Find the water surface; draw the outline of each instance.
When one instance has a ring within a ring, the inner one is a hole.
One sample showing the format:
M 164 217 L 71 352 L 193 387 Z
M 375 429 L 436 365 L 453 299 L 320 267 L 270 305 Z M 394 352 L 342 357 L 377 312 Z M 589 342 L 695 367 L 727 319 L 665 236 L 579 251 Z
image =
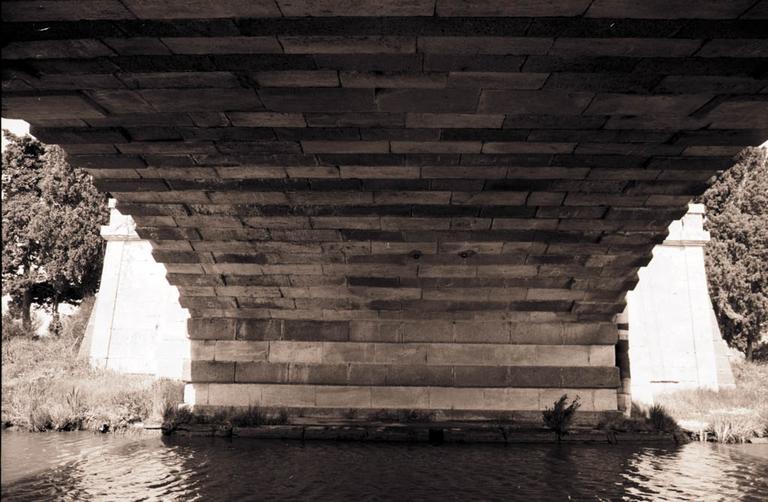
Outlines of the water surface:
M 244 439 L 139 437 L 85 433 L 38 433 L 6 432 L 2 434 L 2 500 L 338 500 L 342 501 L 373 500 L 529 500 L 765 500 L 768 493 L 768 461 L 754 445 L 735 448 L 696 443 L 678 447 L 630 445 L 423 445 L 281 441 Z

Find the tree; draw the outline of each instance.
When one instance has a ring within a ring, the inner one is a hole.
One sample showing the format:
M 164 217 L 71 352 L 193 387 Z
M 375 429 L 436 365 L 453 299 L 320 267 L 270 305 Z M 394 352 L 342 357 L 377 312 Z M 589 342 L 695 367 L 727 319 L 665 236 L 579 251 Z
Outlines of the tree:
M 702 200 L 707 208 L 707 228 L 711 234 L 711 240 L 706 249 L 706 264 L 710 294 L 723 336 L 729 345 L 744 352 L 747 359 L 751 360 L 762 336 L 768 332 L 768 161 L 765 148 L 749 148 L 741 153 L 735 166 L 729 170 L 703 195 Z
M 62 301 L 76 303 L 97 288 L 103 255 L 103 245 L 98 226 L 107 222 L 108 212 L 105 196 L 98 193 L 89 175 L 69 165 L 63 150 L 55 145 L 46 145 L 29 136 L 21 137 L 2 131 L 9 141 L 3 154 L 2 165 L 2 269 L 3 293 L 11 295 L 11 304 L 20 314 L 25 331 L 31 329 L 30 305 L 36 304 L 50 308 L 53 315 L 52 326 L 59 326 L 58 307 Z

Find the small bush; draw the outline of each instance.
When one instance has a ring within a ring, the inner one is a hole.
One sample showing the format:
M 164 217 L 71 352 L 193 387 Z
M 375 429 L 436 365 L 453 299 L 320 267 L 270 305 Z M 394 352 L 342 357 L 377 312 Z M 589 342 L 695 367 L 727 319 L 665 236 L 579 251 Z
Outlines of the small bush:
M 659 404 L 655 404 L 648 409 L 648 417 L 650 422 L 656 431 L 663 432 L 670 432 L 676 430 L 678 426 L 674 418 L 670 416 L 665 407 Z
M 711 416 L 710 428 L 718 442 L 727 443 L 744 443 L 752 438 L 761 436 L 765 430 L 766 425 L 761 419 L 759 415 L 747 410 L 740 412 L 724 412 L 716 413 Z
M 581 407 L 579 395 L 574 399 L 571 404 L 567 404 L 568 400 L 567 394 L 564 394 L 555 402 L 552 408 L 548 408 L 543 411 L 543 420 L 546 427 L 555 432 L 559 442 L 563 435 L 567 434 L 575 412 Z

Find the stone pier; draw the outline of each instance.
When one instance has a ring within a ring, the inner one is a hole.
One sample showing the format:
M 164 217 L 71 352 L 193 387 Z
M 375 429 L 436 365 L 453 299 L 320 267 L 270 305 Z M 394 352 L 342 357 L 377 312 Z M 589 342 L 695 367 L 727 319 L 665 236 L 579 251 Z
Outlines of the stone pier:
M 619 377 L 614 348 L 619 337 L 615 320 L 654 246 L 664 241 L 668 226 L 744 146 L 760 144 L 768 137 L 766 1 L 600 0 L 533 1 L 403 0 L 222 0 L 215 2 L 137 0 L 17 1 L 3 4 L 3 116 L 28 120 L 38 139 L 63 145 L 74 165 L 85 168 L 135 221 L 137 234 L 148 241 L 188 312 L 191 359 L 186 377 L 188 402 L 203 406 L 250 405 L 337 410 L 399 408 L 475 413 L 540 410 L 564 393 L 581 395 L 584 411 L 612 411 L 618 408 Z
M 100 235 L 107 241 L 99 289 L 80 351 L 81 356 L 89 359 L 93 365 L 125 373 L 149 374 L 154 376 L 181 379 L 190 353 L 187 331 L 188 312 L 179 305 L 179 291 L 168 283 L 164 266 L 153 259 L 151 243 L 140 238 L 135 231 L 135 224 L 130 216 L 122 215 L 115 207 L 115 200 L 110 200 L 110 220 L 108 225 L 102 226 Z
M 647 267 L 640 270 L 638 286 L 627 295 L 627 312 L 625 317 L 628 324 L 629 356 L 632 400 L 652 405 L 655 395 L 685 389 L 706 389 L 717 390 L 735 386 L 727 355 L 728 348 L 721 336 L 708 291 L 704 259 L 704 246 L 710 239 L 709 233 L 703 229 L 704 205 L 692 203 L 688 212 L 681 220 L 674 222 L 664 243 L 653 250 L 653 258 Z

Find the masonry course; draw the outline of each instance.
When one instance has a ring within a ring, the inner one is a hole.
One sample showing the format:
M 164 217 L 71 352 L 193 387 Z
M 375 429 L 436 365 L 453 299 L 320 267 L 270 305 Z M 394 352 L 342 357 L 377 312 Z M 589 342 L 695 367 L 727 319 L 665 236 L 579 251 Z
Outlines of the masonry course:
M 85 168 L 136 222 L 138 236 L 149 241 L 190 316 L 188 331 L 194 349 L 186 369 L 188 401 L 201 406 L 261 404 L 286 407 L 532 410 L 577 388 L 591 411 L 617 410 L 616 315 L 668 226 L 744 146 L 760 144 L 768 137 L 766 2 L 575 0 L 561 2 L 436 0 L 402 1 L 265 1 L 173 2 L 96 0 L 87 2 L 9 2 L 3 9 L 3 116 L 29 120 L 38 139 L 63 145 L 74 165 Z

